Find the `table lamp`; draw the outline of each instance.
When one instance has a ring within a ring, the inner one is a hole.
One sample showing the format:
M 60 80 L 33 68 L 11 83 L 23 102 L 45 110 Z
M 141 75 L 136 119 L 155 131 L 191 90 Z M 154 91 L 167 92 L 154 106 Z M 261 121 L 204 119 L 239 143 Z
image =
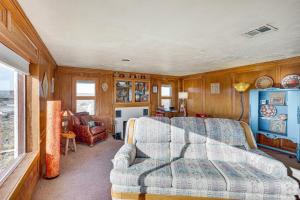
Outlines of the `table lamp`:
M 67 133 L 68 131 L 68 114 L 69 116 L 68 110 L 65 110 L 62 115 L 62 125 L 64 133 Z
M 188 92 L 179 92 L 178 95 L 178 97 L 180 101 L 180 112 L 183 112 L 185 117 L 186 115 L 187 117 L 187 114 L 185 106 L 185 100 L 188 99 Z
M 244 104 L 243 93 L 250 87 L 250 83 L 242 82 L 238 83 L 236 83 L 233 85 L 236 91 L 240 93 L 241 110 L 241 112 L 240 116 L 238 120 L 239 122 L 242 118 L 244 113 Z

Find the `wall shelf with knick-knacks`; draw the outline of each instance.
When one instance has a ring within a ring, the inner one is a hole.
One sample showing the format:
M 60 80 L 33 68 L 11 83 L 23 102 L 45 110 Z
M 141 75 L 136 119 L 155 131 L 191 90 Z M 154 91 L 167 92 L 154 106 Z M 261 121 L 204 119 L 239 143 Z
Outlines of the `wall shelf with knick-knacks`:
M 288 89 L 271 88 L 267 89 L 255 89 L 250 91 L 250 124 L 253 132 L 257 140 L 261 134 L 270 139 L 285 139 L 297 144 L 296 153 L 286 151 L 281 148 L 276 148 L 269 146 L 265 144 L 260 144 L 260 141 L 258 141 L 258 145 L 280 151 L 286 153 L 293 154 L 297 156 L 298 161 L 300 161 L 300 89 Z
M 115 107 L 126 106 L 124 107 L 133 106 L 148 106 L 150 103 L 150 76 L 148 75 L 139 74 L 127 73 L 123 73 L 115 72 L 114 75 L 114 101 Z

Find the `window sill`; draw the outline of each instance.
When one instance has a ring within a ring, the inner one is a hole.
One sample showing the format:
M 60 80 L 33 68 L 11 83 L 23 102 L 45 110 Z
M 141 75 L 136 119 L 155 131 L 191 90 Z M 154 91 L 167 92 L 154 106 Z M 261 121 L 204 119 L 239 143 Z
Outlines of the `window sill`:
M 38 159 L 38 152 L 32 152 L 25 154 L 25 155 L 23 159 L 15 169 L 9 176 L 5 181 L 0 188 L 0 199 L 9 199 L 15 195 L 14 193 L 19 191 L 20 187 L 24 182 L 34 166 L 35 161 Z

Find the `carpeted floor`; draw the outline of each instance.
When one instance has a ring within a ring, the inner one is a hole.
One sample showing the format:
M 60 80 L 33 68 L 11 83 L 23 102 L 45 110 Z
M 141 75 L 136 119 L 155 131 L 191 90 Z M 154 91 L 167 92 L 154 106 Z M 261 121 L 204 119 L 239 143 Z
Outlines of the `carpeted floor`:
M 33 195 L 33 200 L 101 200 L 111 200 L 109 175 L 112 165 L 111 160 L 120 147 L 122 146 L 123 142 L 115 140 L 111 137 L 105 141 L 97 144 L 92 148 L 86 145 L 81 144 L 77 144 L 77 153 L 69 152 L 68 156 L 61 156 L 61 171 L 60 176 L 53 180 L 40 179 L 40 180 Z M 297 174 L 298 180 L 300 177 L 300 172 L 296 169 L 300 169 L 300 165 L 295 158 L 291 158 L 287 155 L 266 149 L 261 149 L 265 152 L 289 166 L 293 168 L 293 174 Z
M 120 147 L 122 146 L 123 142 L 115 140 L 110 136 L 106 141 L 98 143 L 93 147 L 81 144 L 77 144 L 77 152 L 73 152 L 69 151 L 67 156 L 61 156 L 61 171 L 60 176 L 52 180 L 40 179 L 33 195 L 33 200 L 111 200 L 109 175 L 112 165 L 111 160 Z

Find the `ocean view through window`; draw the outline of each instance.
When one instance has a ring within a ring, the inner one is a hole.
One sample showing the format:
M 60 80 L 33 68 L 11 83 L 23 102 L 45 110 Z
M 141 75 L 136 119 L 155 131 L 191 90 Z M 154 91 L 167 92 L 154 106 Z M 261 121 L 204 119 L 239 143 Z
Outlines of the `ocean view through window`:
M 25 125 L 25 106 L 24 102 L 25 84 L 25 75 L 20 74 L 15 70 L 0 63 L 0 184 L 2 184 L 5 179 L 19 162 L 24 155 L 25 151 L 25 133 L 24 129 Z

